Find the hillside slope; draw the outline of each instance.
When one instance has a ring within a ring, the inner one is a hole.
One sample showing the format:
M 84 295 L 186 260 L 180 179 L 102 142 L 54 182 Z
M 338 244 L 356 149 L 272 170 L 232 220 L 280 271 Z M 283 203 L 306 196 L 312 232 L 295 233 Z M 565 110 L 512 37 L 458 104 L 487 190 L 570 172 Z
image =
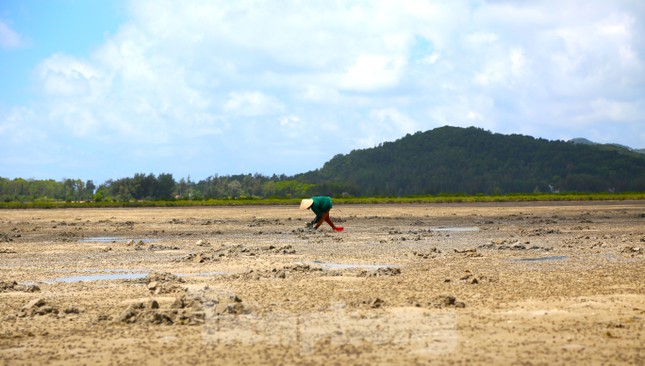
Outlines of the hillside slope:
M 316 184 L 320 193 L 335 194 L 346 192 L 353 195 L 406 195 L 452 193 L 478 194 L 543 192 L 558 191 L 596 192 L 617 191 L 645 191 L 645 156 L 616 146 L 611 149 L 601 146 L 559 141 L 553 141 L 520 135 L 502 135 L 474 127 L 462 128 L 445 126 L 437 129 L 406 136 L 393 142 L 386 142 L 374 148 L 355 150 L 346 155 L 336 155 L 320 169 L 297 175 L 296 179 L 302 182 Z

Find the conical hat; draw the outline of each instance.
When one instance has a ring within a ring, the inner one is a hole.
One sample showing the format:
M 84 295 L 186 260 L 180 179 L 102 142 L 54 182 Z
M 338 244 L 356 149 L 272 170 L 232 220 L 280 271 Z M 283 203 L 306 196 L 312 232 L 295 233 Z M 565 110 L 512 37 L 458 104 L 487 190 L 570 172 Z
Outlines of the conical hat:
M 313 203 L 314 202 L 313 199 L 304 199 L 301 201 L 300 208 L 301 209 L 308 209 Z

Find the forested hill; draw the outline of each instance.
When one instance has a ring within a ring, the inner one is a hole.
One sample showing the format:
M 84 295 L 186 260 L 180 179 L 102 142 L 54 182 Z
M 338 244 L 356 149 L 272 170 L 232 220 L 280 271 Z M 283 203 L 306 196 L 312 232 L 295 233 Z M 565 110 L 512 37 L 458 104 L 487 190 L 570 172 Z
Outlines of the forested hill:
M 338 194 L 344 192 L 354 195 L 372 196 L 379 195 L 393 196 L 449 193 L 482 194 L 546 192 L 606 192 L 645 191 L 645 156 L 629 150 L 614 146 L 579 144 L 561 141 L 552 141 L 520 135 L 502 135 L 474 127 L 460 128 L 447 126 L 424 132 L 420 132 L 369 149 L 355 150 L 348 154 L 335 156 L 320 169 L 295 176 L 299 182 L 315 184 L 319 193 Z

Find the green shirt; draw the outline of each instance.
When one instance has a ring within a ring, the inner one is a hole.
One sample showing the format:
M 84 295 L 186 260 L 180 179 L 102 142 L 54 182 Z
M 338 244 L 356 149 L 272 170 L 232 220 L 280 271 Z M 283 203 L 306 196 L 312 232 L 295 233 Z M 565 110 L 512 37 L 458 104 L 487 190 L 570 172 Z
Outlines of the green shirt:
M 313 222 L 318 222 L 322 217 L 323 213 L 329 211 L 332 207 L 332 199 L 328 196 L 314 196 L 312 198 L 314 202 L 310 208 L 317 215 Z

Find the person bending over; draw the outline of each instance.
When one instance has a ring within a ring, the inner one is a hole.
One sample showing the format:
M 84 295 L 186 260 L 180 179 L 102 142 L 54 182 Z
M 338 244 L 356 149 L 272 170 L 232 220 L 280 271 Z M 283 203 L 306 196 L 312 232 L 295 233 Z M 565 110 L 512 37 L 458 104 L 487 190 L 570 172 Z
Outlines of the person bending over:
M 327 222 L 331 227 L 334 230 L 339 232 L 343 231 L 343 227 L 334 225 L 334 224 L 330 218 L 329 212 L 332 207 L 332 199 L 328 196 L 315 196 L 310 199 L 303 199 L 300 205 L 300 209 L 311 209 L 316 215 L 313 221 L 307 224 L 307 226 L 316 229 L 322 225 L 323 221 Z

